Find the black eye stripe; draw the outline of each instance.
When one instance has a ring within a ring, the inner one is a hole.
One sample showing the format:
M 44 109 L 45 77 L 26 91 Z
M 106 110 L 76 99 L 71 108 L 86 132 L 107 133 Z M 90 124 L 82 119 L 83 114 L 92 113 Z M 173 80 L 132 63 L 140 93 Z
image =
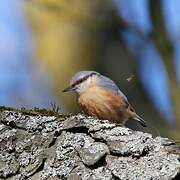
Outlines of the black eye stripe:
M 96 73 L 92 72 L 94 73 L 89 74 L 89 75 L 82 78 L 77 81 L 71 85 L 73 87 L 81 83 L 86 80 L 90 77 L 94 75 L 96 75 Z

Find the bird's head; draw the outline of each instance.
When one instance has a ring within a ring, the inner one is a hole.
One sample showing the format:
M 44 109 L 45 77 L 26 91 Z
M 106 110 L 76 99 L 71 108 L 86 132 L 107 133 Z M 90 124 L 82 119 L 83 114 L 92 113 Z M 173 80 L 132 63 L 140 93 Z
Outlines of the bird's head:
M 70 81 L 70 86 L 69 86 L 62 91 L 63 92 L 74 92 L 78 94 L 80 94 L 85 91 L 89 88 L 94 84 L 95 84 L 96 79 L 100 78 L 100 74 L 98 72 L 92 71 L 81 71 L 77 73 L 72 77 L 72 79 Z

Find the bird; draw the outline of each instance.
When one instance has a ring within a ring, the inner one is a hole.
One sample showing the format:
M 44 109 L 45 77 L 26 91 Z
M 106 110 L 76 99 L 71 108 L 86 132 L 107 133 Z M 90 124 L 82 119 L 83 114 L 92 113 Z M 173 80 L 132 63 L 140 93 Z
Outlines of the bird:
M 146 127 L 146 123 L 144 119 L 142 118 L 137 114 L 136 113 L 134 109 L 129 102 L 127 98 L 114 82 L 109 78 L 95 71 L 79 71 L 74 75 L 70 81 L 70 85 L 63 90 L 62 92 L 72 92 L 76 94 L 77 99 L 77 103 L 79 107 L 83 114 L 90 116 L 95 117 L 102 120 L 107 120 L 113 123 L 121 124 L 125 124 L 127 120 L 131 119 L 135 120 L 140 123 L 143 127 Z

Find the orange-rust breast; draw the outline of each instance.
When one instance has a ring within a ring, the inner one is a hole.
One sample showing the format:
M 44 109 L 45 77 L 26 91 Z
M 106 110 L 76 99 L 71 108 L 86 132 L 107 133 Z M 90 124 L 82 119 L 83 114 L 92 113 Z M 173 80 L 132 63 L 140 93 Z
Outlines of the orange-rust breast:
M 78 101 L 80 108 L 85 114 L 92 116 L 94 116 L 100 119 L 106 119 L 112 121 L 112 122 L 121 123 L 126 120 L 130 117 L 128 113 L 127 108 L 128 107 L 123 98 L 115 93 L 115 92 L 108 90 L 102 88 L 97 86 L 92 86 L 94 87 L 91 87 L 79 96 Z

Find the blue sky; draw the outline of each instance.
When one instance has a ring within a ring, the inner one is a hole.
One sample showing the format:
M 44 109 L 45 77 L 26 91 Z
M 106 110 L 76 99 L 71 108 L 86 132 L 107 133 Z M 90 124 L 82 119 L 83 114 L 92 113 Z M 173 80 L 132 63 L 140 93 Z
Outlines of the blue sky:
M 31 33 L 26 21 L 25 17 L 22 11 L 21 1 L 15 0 L 8 0 L 4 1 L 0 1 L 0 56 L 0 104 L 8 106 L 18 106 L 31 107 L 35 106 L 44 107 L 48 107 L 53 98 L 52 97 L 50 87 L 38 77 L 35 73 L 36 66 L 37 66 L 33 60 L 33 43 L 31 37 Z

